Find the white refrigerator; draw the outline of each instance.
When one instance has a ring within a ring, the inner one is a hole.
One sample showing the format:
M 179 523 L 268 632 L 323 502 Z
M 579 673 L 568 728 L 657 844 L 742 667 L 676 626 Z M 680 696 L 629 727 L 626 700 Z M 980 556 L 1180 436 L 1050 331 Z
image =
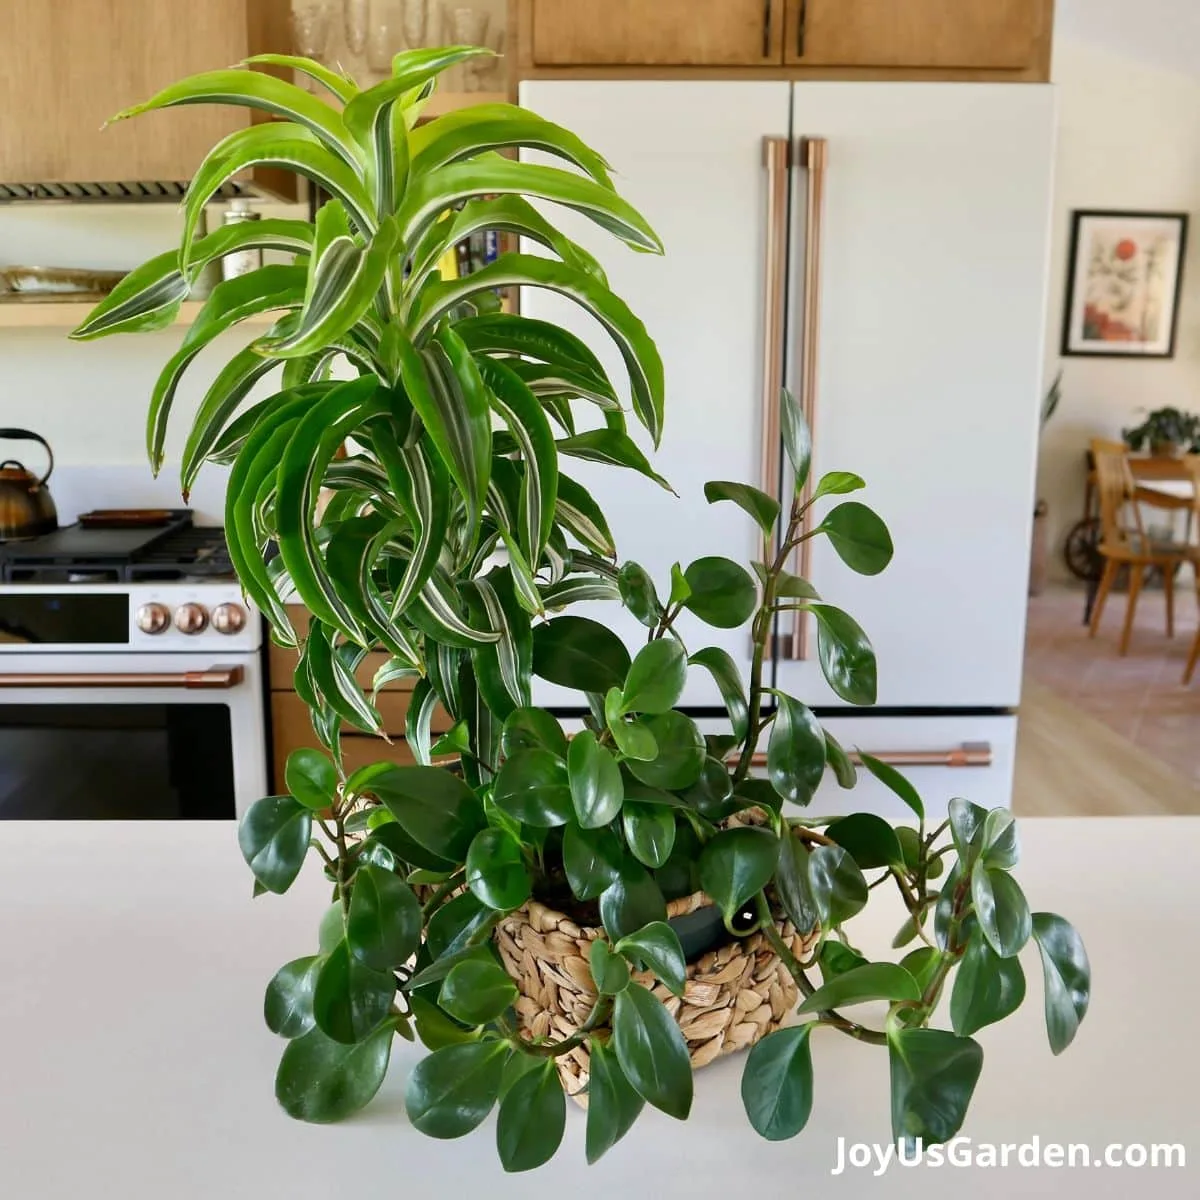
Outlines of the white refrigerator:
M 853 574 L 820 537 L 806 566 L 823 598 L 854 616 L 873 640 L 880 688 L 875 708 L 851 709 L 828 689 L 816 660 L 814 630 L 797 637 L 785 622 L 771 673 L 776 686 L 809 704 L 844 745 L 879 754 L 904 767 L 936 812 L 957 794 L 990 806 L 1011 801 L 1042 370 L 1055 121 L 1054 90 L 1041 84 L 527 81 L 520 102 L 575 131 L 610 159 L 619 188 L 665 240 L 665 259 L 624 251 L 574 213 L 555 211 L 562 228 L 601 257 L 612 286 L 645 322 L 664 358 L 667 387 L 665 435 L 653 463 L 678 491 L 678 499 L 630 472 L 571 463 L 568 471 L 590 488 L 610 518 L 621 558 L 643 564 L 665 594 L 670 564 L 715 553 L 746 562 L 756 551 L 757 533 L 740 508 L 704 502 L 705 480 L 737 480 L 779 490 L 770 473 L 779 453 L 768 400 L 782 382 L 804 397 L 815 424 L 813 476 L 834 468 L 855 471 L 869 484 L 859 496 L 888 522 L 897 550 L 887 571 L 870 579 Z M 563 323 L 591 342 L 619 385 L 624 373 L 605 339 L 569 300 L 544 291 L 526 290 L 522 312 Z M 829 813 L 864 807 L 896 813 L 898 803 L 863 772 L 858 789 L 842 793 L 830 778 L 812 808 Z M 690 650 L 714 643 L 749 664 L 749 629 L 723 631 L 681 621 Z M 722 703 L 706 672 L 694 671 L 682 703 L 700 719 L 720 717 Z M 610 604 L 593 613 L 635 643 L 645 630 Z M 535 699 L 557 707 L 572 699 L 546 685 Z

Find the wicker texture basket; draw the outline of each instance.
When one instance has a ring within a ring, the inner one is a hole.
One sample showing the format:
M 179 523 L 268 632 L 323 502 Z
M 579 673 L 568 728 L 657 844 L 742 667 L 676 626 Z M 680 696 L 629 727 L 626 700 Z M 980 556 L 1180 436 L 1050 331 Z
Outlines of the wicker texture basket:
M 779 1027 L 799 998 L 796 984 L 761 932 L 742 939 L 734 939 L 688 965 L 683 999 L 676 997 L 649 972 L 635 972 L 633 978 L 651 989 L 678 1022 L 687 1043 L 693 1067 L 702 1067 L 721 1055 L 752 1046 L 767 1033 Z M 570 1037 L 589 1016 L 597 995 L 587 960 L 592 941 L 606 937 L 602 928 L 582 927 L 567 917 L 533 900 L 504 918 L 494 932 L 499 954 L 521 993 L 515 1007 L 526 1037 Z M 589 1058 L 586 1047 L 578 1047 L 556 1059 L 566 1092 L 585 1105 Z M 799 958 L 804 958 L 818 934 L 799 935 L 791 923 L 780 919 L 775 924 L 785 942 Z M 668 903 L 668 917 L 684 916 L 712 903 L 704 893 L 697 893 Z

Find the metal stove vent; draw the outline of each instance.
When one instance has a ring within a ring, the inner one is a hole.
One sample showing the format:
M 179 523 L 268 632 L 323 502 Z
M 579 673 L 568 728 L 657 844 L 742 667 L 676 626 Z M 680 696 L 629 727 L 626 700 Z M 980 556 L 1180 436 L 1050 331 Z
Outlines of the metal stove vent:
M 123 182 L 0 183 L 0 203 L 27 201 L 59 201 L 109 203 L 151 202 L 177 202 L 184 197 L 188 185 L 186 181 L 121 181 Z M 249 185 L 231 181 L 223 185 L 213 198 L 222 199 L 253 196 L 259 193 Z

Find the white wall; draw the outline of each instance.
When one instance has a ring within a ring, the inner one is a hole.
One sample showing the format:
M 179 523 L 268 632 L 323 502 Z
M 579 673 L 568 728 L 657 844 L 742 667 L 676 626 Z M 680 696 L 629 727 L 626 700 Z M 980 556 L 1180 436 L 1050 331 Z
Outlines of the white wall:
M 1059 367 L 1071 209 L 1140 209 L 1190 212 L 1194 219 L 1185 270 L 1175 359 L 1134 361 L 1064 357 L 1063 398 L 1056 416 L 1044 432 L 1039 468 L 1039 492 L 1050 504 L 1052 569 L 1065 576 L 1059 551 L 1066 532 L 1082 513 L 1084 477 L 1083 452 L 1091 436 L 1119 437 L 1121 429 L 1139 422 L 1138 408 L 1170 405 L 1200 411 L 1200 78 L 1136 60 L 1091 43 L 1060 39 L 1055 51 L 1054 78 L 1059 87 L 1060 124 L 1047 335 L 1047 383 Z

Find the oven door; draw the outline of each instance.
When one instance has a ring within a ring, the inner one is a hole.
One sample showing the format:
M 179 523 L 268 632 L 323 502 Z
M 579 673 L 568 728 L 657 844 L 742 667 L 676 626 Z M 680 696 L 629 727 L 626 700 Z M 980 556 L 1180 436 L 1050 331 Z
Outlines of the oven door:
M 23 654 L 0 658 L 0 819 L 77 820 L 123 819 L 232 820 L 266 792 L 265 739 L 261 671 L 257 655 L 214 656 L 122 654 Z

